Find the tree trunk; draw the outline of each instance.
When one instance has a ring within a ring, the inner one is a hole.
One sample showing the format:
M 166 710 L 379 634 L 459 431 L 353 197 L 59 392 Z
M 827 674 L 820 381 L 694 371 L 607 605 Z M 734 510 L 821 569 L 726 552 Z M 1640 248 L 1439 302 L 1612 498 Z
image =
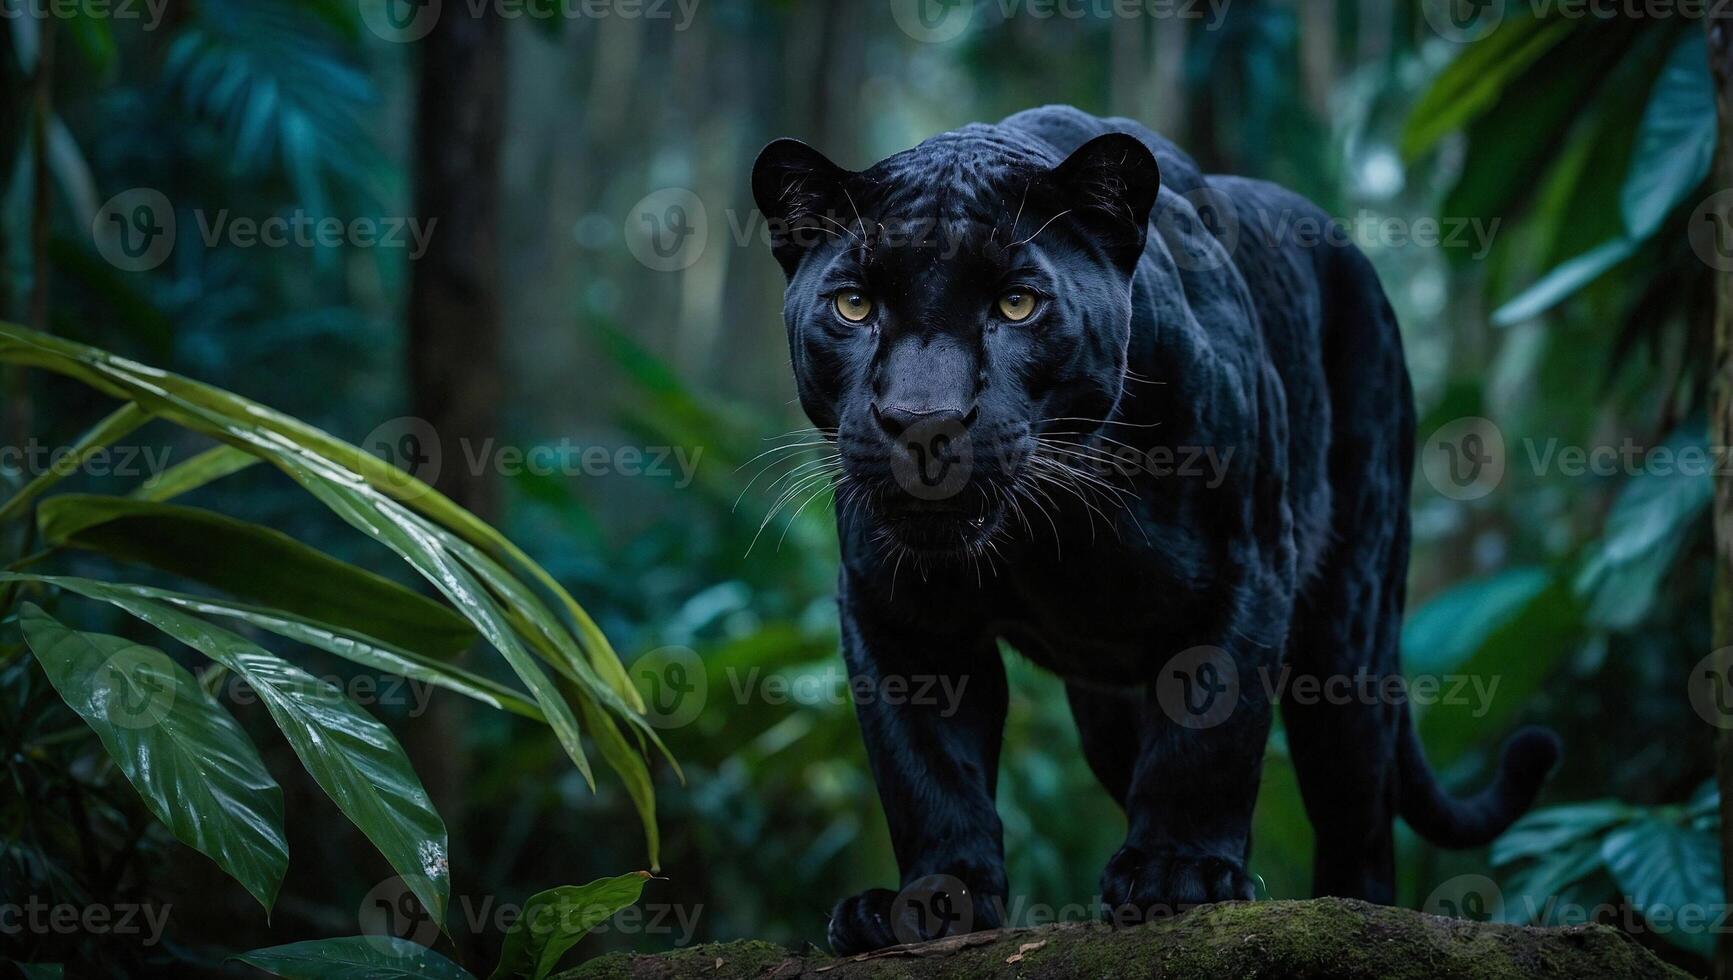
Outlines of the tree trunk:
M 1103 924 L 1074 922 L 1031 929 L 982 932 L 838 960 L 814 949 L 791 950 L 760 940 L 710 944 L 658 955 L 610 954 L 558 976 L 555 980 L 891 980 L 915 976 L 953 978 L 1004 977 L 1025 980 L 1092 980 L 1214 977 L 1261 978 L 1329 977 L 1333 980 L 1434 980 L 1441 977 L 1585 979 L 1687 978 L 1626 935 L 1602 924 L 1543 929 L 1451 919 L 1342 899 L 1217 904 L 1143 926 L 1115 930 Z
M 501 389 L 501 326 L 499 289 L 500 153 L 504 113 L 504 23 L 491 12 L 471 17 L 466 9 L 453 8 L 422 41 L 415 151 L 415 212 L 424 225 L 433 222 L 426 252 L 412 264 L 409 305 L 408 357 L 413 415 L 429 424 L 439 439 L 441 462 L 434 486 L 485 520 L 497 514 L 497 483 L 488 467 L 470 467 L 464 446 L 478 452 L 483 443 L 498 436 Z
M 499 231 L 501 220 L 500 152 L 505 111 L 505 23 L 488 7 L 475 17 L 461 5 L 448 5 L 434 28 L 421 42 L 414 154 L 415 214 L 429 232 L 426 252 L 412 262 L 408 311 L 408 374 L 411 414 L 428 425 L 437 441 L 439 466 L 431 478 L 436 488 L 486 521 L 498 516 L 497 480 L 491 466 L 471 466 L 470 458 L 499 437 L 499 405 L 502 396 Z M 405 741 L 428 792 L 457 840 L 466 770 L 461 699 L 446 697 L 432 699 L 425 714 L 405 728 Z
M 1733 446 L 1733 273 L 1718 270 L 1716 277 L 1710 407 L 1710 446 Z M 1714 667 L 1725 672 L 1733 653 L 1733 478 L 1717 475 L 1714 495 L 1715 580 L 1713 586 L 1712 628 L 1714 649 L 1720 652 Z M 1719 120 L 1719 138 L 1714 187 L 1733 188 L 1733 18 L 1717 9 L 1706 21 L 1711 69 L 1715 81 Z M 1721 796 L 1722 881 L 1728 895 L 1733 895 L 1733 731 L 1724 727 L 1716 729 L 1716 780 Z M 1733 980 L 1733 934 L 1723 931 L 1719 935 L 1714 975 L 1723 980 Z

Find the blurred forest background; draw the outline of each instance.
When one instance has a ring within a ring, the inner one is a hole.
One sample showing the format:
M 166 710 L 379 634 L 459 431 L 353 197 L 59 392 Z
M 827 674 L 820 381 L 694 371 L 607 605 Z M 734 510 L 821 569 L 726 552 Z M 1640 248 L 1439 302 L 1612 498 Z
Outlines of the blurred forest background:
M 593 614 L 625 658 L 684 647 L 700 658 L 705 708 L 662 733 L 686 777 L 657 766 L 663 873 L 644 903 L 684 908 L 695 929 L 610 930 L 583 950 L 750 936 L 819 942 L 834 899 L 896 877 L 836 653 L 834 534 L 825 500 L 758 533 L 778 490 L 745 463 L 800 426 L 780 316 L 782 280 L 753 213 L 746 174 L 764 142 L 795 135 L 853 169 L 955 126 L 1054 101 L 1150 123 L 1213 169 L 1281 181 L 1353 224 L 1400 316 L 1425 437 L 1459 418 L 1493 419 L 1507 444 L 1503 479 L 1486 494 L 1447 493 L 1417 477 L 1406 663 L 1410 672 L 1499 679 L 1490 702 L 1432 707 L 1421 721 L 1429 753 L 1455 785 L 1478 785 L 1502 736 L 1527 721 L 1557 726 L 1568 749 L 1539 819 L 1486 853 L 1437 852 L 1402 832 L 1401 901 L 1424 906 L 1461 875 L 1488 875 L 1504 901 L 1481 914 L 1525 918 L 1523 895 L 1654 907 L 1722 902 L 1711 777 L 1713 728 L 1690 707 L 1686 676 L 1711 648 L 1710 477 L 1635 465 L 1599 475 L 1535 461 L 1550 446 L 1703 446 L 1713 270 L 1694 255 L 1688 225 L 1707 198 L 1715 116 L 1702 21 L 1686 16 L 1567 16 L 1553 5 L 1496 4 L 1476 23 L 1439 14 L 1448 4 L 1331 0 L 1157 4 L 1125 17 L 1113 5 L 965 4 L 953 37 L 906 3 L 695 0 L 695 5 L 529 5 L 523 17 L 474 16 L 453 0 L 424 40 L 353 0 L 165 0 L 160 17 L 8 17 L 0 26 L 0 313 L 13 320 L 224 386 L 373 449 L 425 419 L 442 451 L 438 485 L 526 546 Z M 391 870 L 311 787 L 287 782 L 294 864 L 269 922 L 234 883 L 172 841 L 125 790 L 92 799 L 76 790 L 93 744 L 61 747 L 62 781 L 0 803 L 0 891 L 82 901 L 113 895 L 173 905 L 162 946 L 63 936 L 3 937 L 16 957 L 103 956 L 118 973 L 172 960 L 215 971 L 234 950 L 356 931 L 357 908 Z M 590 792 L 544 729 L 443 696 L 369 708 L 399 734 L 450 827 L 453 900 L 516 902 L 532 891 L 647 866 L 631 802 L 615 782 Z M 1014 901 L 1083 903 L 1124 823 L 1082 762 L 1059 683 L 1018 664 L 1000 793 Z M 258 467 L 192 498 L 385 573 L 391 564 L 282 479 Z M 1310 835 L 1278 731 L 1265 770 L 1252 865 L 1265 897 L 1308 895 Z M 274 247 L 200 233 L 219 217 L 391 218 L 440 214 L 426 250 L 356 241 Z M 162 193 L 179 228 L 171 255 L 142 272 L 106 260 L 92 229 L 106 203 L 137 187 Z M 59 379 L 7 375 L 8 439 L 66 446 L 109 407 Z M 603 447 L 615 464 L 600 476 L 465 471 L 463 437 L 509 447 Z M 7 758 L 34 752 L 24 718 L 34 662 L 7 657 Z M 1700 970 L 1714 936 L 1640 929 L 1643 941 Z M 666 473 L 633 473 L 618 448 L 674 449 Z M 453 914 L 452 941 L 477 956 L 499 939 Z M 809 679 L 793 699 L 764 694 L 770 676 Z M 655 235 L 680 221 L 696 231 L 671 253 Z M 1413 241 L 1429 219 L 1454 238 Z

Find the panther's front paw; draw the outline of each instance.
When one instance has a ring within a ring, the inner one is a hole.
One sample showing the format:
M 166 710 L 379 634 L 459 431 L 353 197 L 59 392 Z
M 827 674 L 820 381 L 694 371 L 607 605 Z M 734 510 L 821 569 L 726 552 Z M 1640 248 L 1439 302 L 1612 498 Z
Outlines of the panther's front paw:
M 1201 904 L 1254 898 L 1251 879 L 1237 861 L 1215 856 L 1182 854 L 1168 849 L 1145 850 L 1126 844 L 1111 858 L 1101 877 L 1101 891 L 1105 905 L 1105 917 L 1115 925 L 1128 925 L 1184 911 Z
M 827 930 L 827 940 L 833 952 L 840 957 L 879 949 L 900 943 L 891 925 L 896 893 L 886 889 L 871 889 L 862 893 L 840 900 L 833 910 Z

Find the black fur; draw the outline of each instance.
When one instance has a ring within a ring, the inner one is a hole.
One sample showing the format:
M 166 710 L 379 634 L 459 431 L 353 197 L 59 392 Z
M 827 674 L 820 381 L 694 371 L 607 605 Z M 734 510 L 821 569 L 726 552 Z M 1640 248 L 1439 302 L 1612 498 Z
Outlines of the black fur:
M 941 135 L 856 174 L 789 139 L 769 145 L 756 163 L 752 185 L 789 281 L 784 313 L 802 407 L 841 452 L 839 598 L 846 663 L 860 683 L 941 675 L 964 692 L 958 705 L 885 696 L 860 705 L 859 718 L 905 885 L 933 874 L 954 876 L 971 904 L 965 926 L 911 916 L 882 888 L 840 902 L 829 931 L 839 954 L 1000 922 L 1007 885 L 994 795 L 1007 693 L 998 639 L 1064 678 L 1088 763 L 1128 815 L 1128 838 L 1101 875 L 1104 902 L 1135 918 L 1209 901 L 1250 898 L 1250 823 L 1271 716 L 1265 677 L 1398 677 L 1415 415 L 1397 324 L 1368 260 L 1343 239 L 1301 240 L 1283 230 L 1328 218 L 1301 197 L 1262 181 L 1203 174 L 1183 152 L 1137 123 L 1053 106 Z M 1316 892 L 1393 901 L 1392 819 L 1399 814 L 1424 836 L 1451 847 L 1486 842 L 1528 807 L 1559 749 L 1549 732 L 1514 737 L 1493 787 L 1463 802 L 1437 787 L 1400 700 L 1358 699 L 1353 703 L 1284 703 L 1287 736 L 1316 838 Z M 1192 725 L 1162 697 L 1207 674 L 1181 674 L 1211 647 L 1241 681 L 1224 719 Z M 1011 286 L 1040 295 L 1035 315 L 1013 324 L 994 309 Z M 833 306 L 845 289 L 871 297 L 872 315 L 850 324 Z M 1093 462 L 1135 448 L 1142 468 Z M 1181 466 L 1193 452 L 1214 451 L 1217 465 Z M 1089 478 L 1065 473 L 1058 464 L 1088 465 Z

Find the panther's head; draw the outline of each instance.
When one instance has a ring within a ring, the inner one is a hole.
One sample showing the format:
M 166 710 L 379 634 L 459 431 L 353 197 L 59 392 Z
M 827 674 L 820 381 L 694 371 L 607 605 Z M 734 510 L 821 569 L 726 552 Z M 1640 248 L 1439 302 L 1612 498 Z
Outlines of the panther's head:
M 805 144 L 784 138 L 765 147 L 753 168 L 753 194 L 770 227 L 773 251 L 788 279 L 784 310 L 800 402 L 814 425 L 835 439 L 845 477 L 877 534 L 918 553 L 953 554 L 981 548 L 1004 525 L 1014 491 L 1039 487 L 1040 467 L 1063 462 L 1064 441 L 1080 441 L 1110 416 L 1122 392 L 1131 314 L 1130 278 L 1144 246 L 1145 226 L 1160 184 L 1156 161 L 1146 145 L 1127 133 L 1100 135 L 1061 160 L 1039 148 L 1016 145 L 989 127 L 972 127 L 925 142 L 860 172 L 845 171 Z

